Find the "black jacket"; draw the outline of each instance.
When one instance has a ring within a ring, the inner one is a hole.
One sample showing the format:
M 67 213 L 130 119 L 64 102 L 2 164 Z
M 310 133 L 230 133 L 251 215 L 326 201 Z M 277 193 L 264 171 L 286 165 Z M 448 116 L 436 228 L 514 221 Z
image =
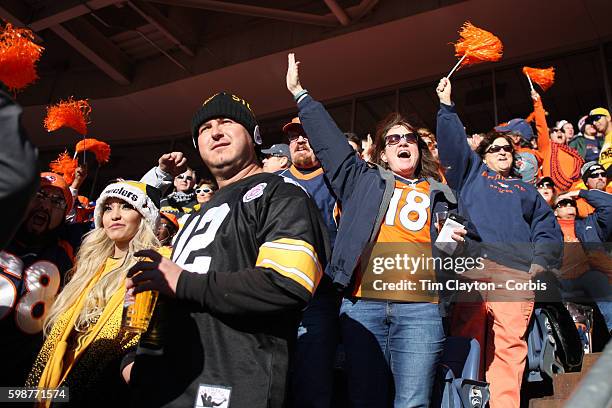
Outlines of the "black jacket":
M 20 118 L 22 111 L 21 107 L 14 102 L 8 94 L 0 89 L 0 213 L 2 217 L 0 224 L 0 249 L 4 248 L 16 231 L 27 209 L 29 201 L 38 188 L 39 176 L 37 161 L 38 152 L 28 139 L 20 122 Z

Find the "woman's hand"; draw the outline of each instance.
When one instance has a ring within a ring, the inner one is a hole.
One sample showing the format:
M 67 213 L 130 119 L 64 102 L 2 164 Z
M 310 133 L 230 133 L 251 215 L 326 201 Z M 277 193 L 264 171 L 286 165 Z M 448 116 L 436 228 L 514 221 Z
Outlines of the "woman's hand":
M 439 98 L 440 102 L 446 105 L 452 105 L 451 96 L 451 84 L 448 78 L 445 77 L 440 80 L 438 85 L 436 89 L 437 94 Z
M 291 93 L 294 96 L 303 90 L 303 88 L 300 83 L 299 76 L 299 66 L 300 62 L 295 60 L 295 53 L 288 53 L 288 67 L 287 71 L 286 80 L 287 88 Z
M 465 242 L 465 238 L 464 238 L 468 231 L 464 228 L 455 228 L 451 237 L 455 242 L 461 243 Z

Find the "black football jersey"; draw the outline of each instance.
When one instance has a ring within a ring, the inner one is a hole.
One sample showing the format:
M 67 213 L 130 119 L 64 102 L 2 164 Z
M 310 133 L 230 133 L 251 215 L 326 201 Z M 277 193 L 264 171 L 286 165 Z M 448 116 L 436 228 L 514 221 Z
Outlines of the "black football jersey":
M 184 269 L 179 279 L 173 311 L 162 356 L 137 355 L 132 373 L 132 385 L 135 390 L 135 404 L 141 406 L 199 406 L 205 403 L 224 401 L 233 408 L 246 407 L 282 407 L 284 402 L 290 345 L 295 339 L 300 313 L 311 297 L 322 275 L 327 259 L 329 248 L 325 226 L 314 203 L 300 187 L 290 180 L 271 174 L 263 173 L 254 175 L 222 188 L 197 212 L 190 215 L 175 238 L 172 260 Z

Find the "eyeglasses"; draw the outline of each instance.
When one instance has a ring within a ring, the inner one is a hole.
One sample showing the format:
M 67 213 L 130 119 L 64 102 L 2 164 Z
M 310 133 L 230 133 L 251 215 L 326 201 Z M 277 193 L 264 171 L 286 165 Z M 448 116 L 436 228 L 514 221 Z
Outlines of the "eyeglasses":
M 589 175 L 588 178 L 606 178 L 606 173 L 604 172 L 594 172 Z
M 576 207 L 575 201 L 571 199 L 561 199 L 555 206 L 556 208 L 571 207 Z
M 488 153 L 497 153 L 501 151 L 502 150 L 508 153 L 512 153 L 513 151 L 513 147 L 510 145 L 493 145 L 485 152 Z
M 267 157 L 279 157 L 277 158 L 288 157 L 284 155 L 279 153 L 270 153 L 272 154 L 268 154 Z
M 553 189 L 554 187 L 554 185 L 550 182 L 545 182 L 541 183 L 536 186 L 538 189 L 543 188 L 548 188 Z
M 429 149 L 437 149 L 438 146 L 437 143 L 430 141 L 425 143 L 427 144 L 427 145 Z
M 210 188 L 205 187 L 203 188 L 199 188 L 195 190 L 196 194 L 207 194 L 212 192 L 213 190 Z
M 64 197 L 59 195 L 50 194 L 44 191 L 38 191 L 36 194 L 36 199 L 45 201 L 49 201 L 53 207 L 60 209 L 64 209 L 66 208 L 67 204 Z
M 403 138 L 407 143 L 411 143 L 413 144 L 417 143 L 418 137 L 419 136 L 415 133 L 409 133 L 405 134 L 392 134 L 385 136 L 384 141 L 385 141 L 385 145 L 393 145 L 398 144 Z
M 181 174 L 181 175 L 176 176 L 177 180 L 178 179 L 190 181 L 194 180 L 195 179 L 191 176 L 189 176 Z

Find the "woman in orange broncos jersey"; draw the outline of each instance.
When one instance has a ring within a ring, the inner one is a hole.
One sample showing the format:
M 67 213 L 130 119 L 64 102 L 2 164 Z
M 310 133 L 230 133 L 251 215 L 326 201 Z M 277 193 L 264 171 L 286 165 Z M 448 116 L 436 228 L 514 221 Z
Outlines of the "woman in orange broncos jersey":
M 436 213 L 447 212 L 455 206 L 456 201 L 449 187 L 441 182 L 438 166 L 426 144 L 418 135 L 414 126 L 398 113 L 392 114 L 379 125 L 374 142 L 373 163 L 367 163 L 356 154 L 323 106 L 312 98 L 299 82 L 298 67 L 294 55 L 290 53 L 286 84 L 298 105 L 301 122 L 333 188 L 342 203 L 343 211 L 331 260 L 326 270 L 337 286 L 347 288 L 340 311 L 341 329 L 346 353 L 350 406 L 355 407 L 388 407 L 391 402 L 397 407 L 429 406 L 437 365 L 442 353 L 445 336 L 442 323 L 444 297 L 434 291 L 420 290 L 419 280 L 436 281 L 437 271 L 428 263 L 436 253 L 431 244 L 439 234 L 432 219 Z M 462 242 L 465 229 L 457 229 L 452 237 Z

